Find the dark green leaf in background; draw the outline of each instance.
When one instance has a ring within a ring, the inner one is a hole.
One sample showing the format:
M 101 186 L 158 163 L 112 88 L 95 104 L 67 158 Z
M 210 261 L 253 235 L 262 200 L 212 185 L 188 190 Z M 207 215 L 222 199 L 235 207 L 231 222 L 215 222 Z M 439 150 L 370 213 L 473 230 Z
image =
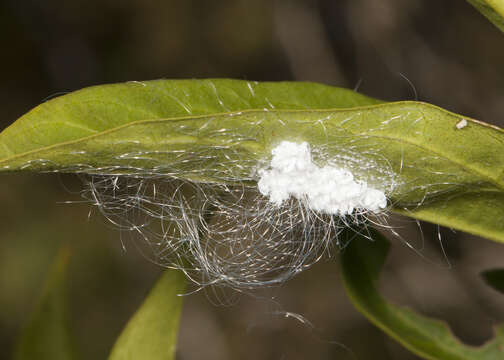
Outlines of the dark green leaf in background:
M 160 278 L 138 310 L 129 321 L 116 342 L 109 357 L 110 360 L 135 360 L 139 359 L 160 360 L 175 360 L 175 354 L 179 320 L 182 307 L 182 299 L 179 295 L 184 293 L 186 279 L 182 271 L 168 270 Z
M 494 269 L 490 270 L 487 270 L 481 273 L 481 275 L 487 284 L 489 285 L 496 290 L 502 293 L 504 293 L 504 269 Z
M 66 272 L 70 254 L 68 249 L 64 248 L 59 254 L 54 263 L 50 271 L 45 287 L 35 311 L 21 335 L 13 355 L 13 360 L 70 360 L 76 358 L 70 333 L 67 304 L 66 283 Z
M 347 294 L 356 308 L 375 325 L 397 341 L 413 352 L 426 359 L 439 360 L 474 360 L 479 359 L 492 360 L 504 358 L 504 325 L 497 326 L 494 338 L 481 347 L 471 347 L 460 342 L 453 334 L 445 323 L 421 315 L 408 308 L 397 306 L 389 302 L 381 296 L 377 289 L 379 276 L 388 252 L 389 243 L 381 234 L 370 228 L 370 234 L 373 241 L 361 235 L 355 234 L 353 239 L 341 255 L 341 265 L 343 279 Z

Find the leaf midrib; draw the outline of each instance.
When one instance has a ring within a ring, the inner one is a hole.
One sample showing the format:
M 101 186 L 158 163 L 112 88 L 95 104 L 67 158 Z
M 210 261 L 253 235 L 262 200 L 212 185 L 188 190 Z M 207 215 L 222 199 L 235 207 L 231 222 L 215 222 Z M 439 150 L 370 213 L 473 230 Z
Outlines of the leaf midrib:
M 0 164 L 32 154 L 86 141 L 95 138 L 107 135 L 131 126 L 150 123 L 177 122 L 192 120 L 198 120 L 213 117 L 227 116 L 238 113 L 242 114 L 245 113 L 249 114 L 266 112 L 271 113 L 280 113 L 284 112 L 289 113 L 316 112 L 339 112 L 369 109 L 380 107 L 387 107 L 391 105 L 411 104 L 416 102 L 397 102 L 343 109 L 324 109 L 302 110 L 272 110 L 250 109 L 223 113 L 207 114 L 196 116 L 190 116 L 171 118 L 157 119 L 146 119 L 131 122 L 87 136 L 36 149 L 5 158 L 0 160 Z M 500 190 L 504 190 L 504 184 L 482 172 L 477 168 L 472 167 L 465 163 L 458 161 L 427 146 L 412 141 L 411 138 L 401 138 L 390 136 L 369 134 L 365 132 L 359 133 L 353 132 L 347 128 L 341 127 L 343 129 L 356 136 L 364 134 L 371 138 L 380 138 L 398 142 L 403 142 L 434 154 L 467 170 L 474 175 L 484 179 L 493 184 Z M 464 119 L 474 122 L 481 126 L 490 127 L 502 131 L 502 129 L 470 118 L 464 117 Z M 448 111 L 427 103 L 420 103 L 426 106 L 440 110 L 452 116 L 458 116 Z

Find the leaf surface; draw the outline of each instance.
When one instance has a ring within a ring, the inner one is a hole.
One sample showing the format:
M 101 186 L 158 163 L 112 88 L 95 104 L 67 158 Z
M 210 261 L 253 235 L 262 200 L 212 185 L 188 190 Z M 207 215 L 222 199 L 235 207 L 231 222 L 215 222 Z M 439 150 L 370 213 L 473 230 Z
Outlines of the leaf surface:
M 13 355 L 13 360 L 70 360 L 75 358 L 75 355 L 69 329 L 68 314 L 66 295 L 66 273 L 69 257 L 69 250 L 65 248 L 60 252 L 51 269 L 44 289 L 35 311 L 32 315 L 30 320 L 21 335 Z
M 174 270 L 167 270 L 157 282 L 141 306 L 129 321 L 116 342 L 109 357 L 110 360 L 142 359 L 163 360 L 170 360 L 175 359 L 175 354 L 179 320 L 182 307 L 182 297 L 177 295 L 183 293 L 186 280 L 182 272 Z
M 310 83 L 260 83 L 223 79 L 217 80 L 162 80 L 143 83 L 130 83 L 92 87 L 54 99 L 37 107 L 22 117 L 0 134 L 0 171 L 50 171 L 149 176 L 173 176 L 193 181 L 256 185 L 258 166 L 271 156 L 271 149 L 282 140 L 307 141 L 316 151 L 315 160 L 322 165 L 329 160 L 350 170 L 359 178 L 387 192 L 392 209 L 403 214 L 504 242 L 504 134 L 502 129 L 458 115 L 428 104 L 417 102 L 383 103 L 348 90 Z
M 504 0 L 468 0 L 468 2 L 474 6 L 478 10 L 486 17 L 496 26 L 502 31 L 504 31 Z
M 371 322 L 404 346 L 416 354 L 426 359 L 437 360 L 463 360 L 500 359 L 504 357 L 504 326 L 500 325 L 495 330 L 495 335 L 493 339 L 480 347 L 473 347 L 464 344 L 457 339 L 444 322 L 421 315 L 408 308 L 395 305 L 383 298 L 377 289 L 377 285 L 380 273 L 388 253 L 389 243 L 384 237 L 373 229 L 369 229 L 372 241 L 361 235 L 356 235 L 341 255 L 341 265 L 343 279 L 347 294 L 355 307 Z
M 209 79 L 207 80 L 160 80 L 144 82 L 135 82 L 89 87 L 51 100 L 38 106 L 22 117 L 0 134 L 0 159 L 6 158 L 49 146 L 77 140 L 138 121 L 162 119 L 187 118 L 233 112 L 251 109 L 273 109 L 296 110 L 326 108 L 349 107 L 380 103 L 378 101 L 345 89 L 338 89 L 320 84 L 279 82 L 275 83 L 262 83 L 223 79 Z

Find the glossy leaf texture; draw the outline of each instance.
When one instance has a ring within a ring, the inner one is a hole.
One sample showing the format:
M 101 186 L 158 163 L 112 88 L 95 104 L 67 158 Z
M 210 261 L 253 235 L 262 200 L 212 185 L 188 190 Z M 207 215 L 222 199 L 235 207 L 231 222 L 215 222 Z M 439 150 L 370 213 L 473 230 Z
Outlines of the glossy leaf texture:
M 136 82 L 87 88 L 52 100 L 37 107 L 22 117 L 0 134 L 0 171 L 50 171 L 149 176 L 172 176 L 193 181 L 256 185 L 258 166 L 271 156 L 271 149 L 282 140 L 306 141 L 316 150 L 315 160 L 322 164 L 330 160 L 350 169 L 357 177 L 387 191 L 392 211 L 504 242 L 504 138 L 502 129 L 458 115 L 428 104 L 417 102 L 383 103 L 348 90 L 310 83 L 260 83 L 223 79 L 219 80 L 163 80 L 140 83 Z
M 178 327 L 182 305 L 182 299 L 179 295 L 184 293 L 186 279 L 182 272 L 174 270 L 167 270 L 157 282 L 141 306 L 129 321 L 116 342 L 109 357 L 112 360 L 138 359 L 169 360 L 175 359 Z
M 30 360 L 34 359 L 41 360 L 68 360 L 76 358 L 69 328 L 69 321 L 67 312 L 66 277 L 66 271 L 70 254 L 68 249 L 64 248 L 60 252 L 51 269 L 43 291 L 36 308 L 27 325 L 23 330 L 21 334 L 20 339 L 13 353 L 13 360 Z
M 502 31 L 504 31 L 504 0 L 466 0 L 471 4 L 493 23 L 496 26 Z
M 354 305 L 366 318 L 390 336 L 414 353 L 426 359 L 437 360 L 453 360 L 500 359 L 504 357 L 504 325 L 497 326 L 494 338 L 480 347 L 472 347 L 464 344 L 457 339 L 444 322 L 423 316 L 408 308 L 395 305 L 383 298 L 377 289 L 380 272 L 384 264 L 388 251 L 389 243 L 382 235 L 370 228 L 370 235 L 372 240 L 359 234 L 349 235 L 354 238 L 341 254 L 341 265 L 343 279 L 347 294 Z

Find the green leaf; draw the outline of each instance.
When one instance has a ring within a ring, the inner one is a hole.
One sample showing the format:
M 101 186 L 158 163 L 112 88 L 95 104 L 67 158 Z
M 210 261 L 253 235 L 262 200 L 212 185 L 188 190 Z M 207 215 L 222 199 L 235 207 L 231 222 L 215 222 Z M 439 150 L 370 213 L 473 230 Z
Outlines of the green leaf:
M 504 31 L 504 0 L 466 0 L 471 4 L 493 23 L 496 26 L 502 31 Z
M 58 256 L 52 267 L 37 307 L 29 322 L 23 331 L 13 354 L 13 360 L 30 360 L 34 359 L 41 360 L 65 360 L 74 359 L 75 355 L 69 330 L 66 297 L 66 271 L 70 254 L 68 249 L 64 248 Z
M 270 156 L 272 148 L 281 140 L 306 141 L 378 188 L 395 183 L 388 192 L 393 211 L 504 242 L 504 134 L 502 129 L 458 115 L 428 104 L 417 102 L 382 103 L 351 91 L 312 83 L 253 83 L 236 80 L 160 80 L 143 83 L 130 83 L 92 87 L 54 99 L 37 107 L 22 117 L 0 134 L 0 171 L 49 171 L 136 175 L 165 174 L 192 181 L 247 184 L 254 187 L 257 179 L 252 176 L 259 163 Z
M 129 321 L 113 348 L 109 359 L 113 360 L 138 359 L 167 360 L 175 359 L 175 354 L 179 320 L 182 307 L 182 296 L 177 296 L 184 292 L 186 279 L 181 271 L 169 270 L 165 271 L 139 309 Z
M 44 148 L 78 140 L 136 122 L 148 120 L 183 118 L 188 119 L 205 115 L 212 115 L 252 109 L 302 110 L 360 106 L 379 103 L 378 101 L 345 89 L 340 89 L 313 83 L 291 83 L 287 82 L 261 83 L 222 79 L 211 80 L 162 80 L 143 82 L 134 82 L 90 87 L 51 100 L 38 106 L 22 117 L 0 134 L 0 165 L 10 165 L 9 158 L 21 156 L 27 152 L 37 152 Z
M 496 290 L 502 293 L 504 293 L 504 269 L 490 269 L 492 270 L 487 270 L 481 273 L 481 275 L 487 284 L 489 285 Z
M 381 296 L 377 289 L 378 278 L 388 252 L 389 244 L 387 240 L 375 230 L 370 229 L 370 234 L 372 241 L 362 235 L 355 234 L 353 239 L 341 255 L 341 265 L 343 279 L 347 294 L 354 305 L 367 319 L 397 341 L 416 354 L 426 359 L 459 360 L 492 359 L 500 359 L 504 357 L 504 326 L 500 325 L 495 330 L 495 335 L 493 339 L 480 347 L 474 347 L 463 344 L 455 337 L 446 324 L 441 321 L 423 316 L 405 307 L 397 306 L 389 302 Z

